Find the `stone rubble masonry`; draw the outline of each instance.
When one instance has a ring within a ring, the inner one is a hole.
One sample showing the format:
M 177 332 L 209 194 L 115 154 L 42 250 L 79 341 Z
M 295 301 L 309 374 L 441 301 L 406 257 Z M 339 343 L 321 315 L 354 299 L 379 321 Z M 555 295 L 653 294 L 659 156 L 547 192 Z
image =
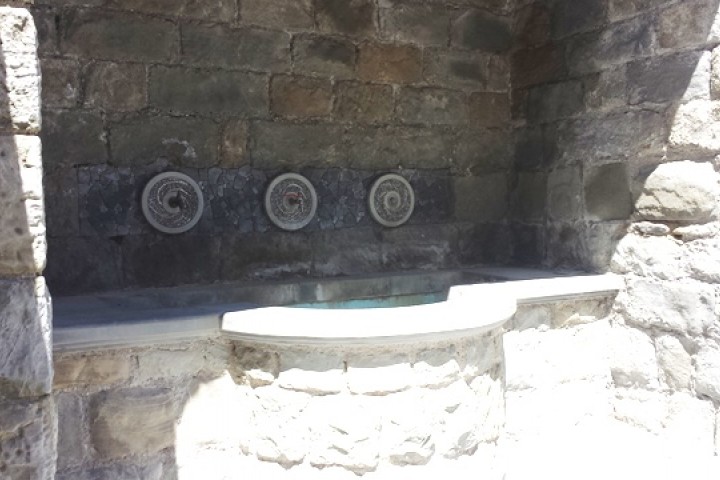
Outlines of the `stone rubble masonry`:
M 321 195 L 320 228 L 327 231 L 370 227 L 361 190 L 366 192 L 375 176 L 392 171 L 415 169 L 443 178 L 442 182 L 413 184 L 419 201 L 411 223 L 455 231 L 459 220 L 492 228 L 500 224 L 509 193 L 497 187 L 489 196 L 499 204 L 491 215 L 463 204 L 464 212 L 455 212 L 455 187 L 465 175 L 489 184 L 488 174 L 510 173 L 512 152 L 509 90 L 512 11 L 505 0 L 478 0 L 443 3 L 408 0 L 301 0 L 193 1 L 187 0 L 82 2 L 59 0 L 37 0 L 31 9 L 37 26 L 43 78 L 43 97 L 45 189 L 49 196 L 50 284 L 62 294 L 154 285 L 149 277 L 121 271 L 143 235 L 152 234 L 139 209 L 141 189 L 154 173 L 176 169 L 212 186 L 219 175 L 225 183 L 206 192 L 208 209 L 199 227 L 185 236 L 201 233 L 265 234 L 267 244 L 286 245 L 273 239 L 282 233 L 270 225 L 259 204 L 268 181 L 283 171 L 316 172 L 332 191 L 338 169 L 356 169 L 340 187 L 354 189 L 347 208 L 341 197 Z M 394 255 L 387 255 L 384 268 L 420 268 L 445 265 L 444 257 L 422 247 L 393 266 Z M 337 253 L 340 271 L 355 261 L 381 268 L 381 259 L 361 261 L 365 251 L 381 251 L 380 232 L 365 237 L 372 245 Z M 305 271 L 306 260 L 283 251 L 277 255 L 277 276 Z M 216 281 L 218 277 L 199 275 L 189 279 L 174 278 L 178 283 Z M 94 279 L 68 273 L 67 258 Z M 80 255 L 72 250 L 90 243 L 92 254 Z M 449 255 L 460 255 L 453 243 Z

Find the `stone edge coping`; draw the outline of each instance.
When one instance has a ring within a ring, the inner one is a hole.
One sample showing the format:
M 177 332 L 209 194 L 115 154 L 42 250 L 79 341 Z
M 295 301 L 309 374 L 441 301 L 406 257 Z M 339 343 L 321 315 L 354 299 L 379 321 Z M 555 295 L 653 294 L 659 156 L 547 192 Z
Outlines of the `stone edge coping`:
M 617 293 L 623 285 L 621 277 L 605 274 L 500 281 L 496 283 L 452 286 L 447 301 L 436 304 L 389 308 L 346 310 L 297 309 L 285 307 L 274 307 L 225 313 L 222 318 L 222 333 L 230 338 L 266 343 L 337 344 L 372 345 L 380 343 L 410 343 L 422 341 L 439 341 L 487 332 L 502 326 L 513 316 L 519 304 L 541 303 L 581 297 L 593 297 Z M 503 275 L 502 269 L 479 269 L 472 270 L 499 277 Z M 532 274 L 542 277 L 542 272 L 527 271 Z M 513 271 L 512 278 L 524 272 Z
M 566 275 L 535 269 L 501 268 L 477 268 L 462 270 L 487 275 L 499 279 L 496 283 L 453 286 L 446 303 L 385 309 L 378 315 L 374 312 L 372 323 L 368 323 L 368 309 L 339 311 L 274 307 L 243 309 L 237 305 L 209 308 L 172 309 L 149 311 L 142 319 L 131 322 L 105 321 L 101 323 L 58 327 L 53 330 L 54 350 L 58 352 L 142 346 L 220 336 L 266 343 L 402 343 L 443 339 L 477 334 L 499 327 L 512 317 L 517 305 L 610 295 L 615 295 L 624 285 L 621 277 L 613 274 L 591 275 Z M 339 312 L 344 322 L 336 321 Z M 443 318 L 443 323 L 438 325 L 437 318 Z

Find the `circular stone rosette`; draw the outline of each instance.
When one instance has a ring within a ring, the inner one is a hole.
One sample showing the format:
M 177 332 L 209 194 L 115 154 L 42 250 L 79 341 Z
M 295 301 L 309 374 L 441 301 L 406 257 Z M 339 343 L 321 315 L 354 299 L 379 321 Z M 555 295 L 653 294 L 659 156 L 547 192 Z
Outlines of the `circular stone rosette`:
M 309 180 L 301 175 L 292 173 L 286 173 L 277 177 L 270 183 L 265 195 L 265 204 L 266 212 L 272 223 L 281 229 L 291 231 L 298 230 L 308 225 L 313 218 L 317 208 L 317 193 Z
M 375 221 L 386 227 L 396 227 L 406 223 L 413 213 L 415 202 L 414 190 L 407 180 L 401 176 L 396 174 L 387 174 L 377 179 L 372 186 L 369 197 L 369 207 L 371 215 Z
M 198 222 L 203 213 L 204 203 L 202 192 L 196 181 L 184 174 L 176 172 L 166 172 L 153 177 L 144 188 L 142 196 L 142 210 L 145 217 L 152 226 L 163 233 L 172 234 L 184 233 L 194 227 Z

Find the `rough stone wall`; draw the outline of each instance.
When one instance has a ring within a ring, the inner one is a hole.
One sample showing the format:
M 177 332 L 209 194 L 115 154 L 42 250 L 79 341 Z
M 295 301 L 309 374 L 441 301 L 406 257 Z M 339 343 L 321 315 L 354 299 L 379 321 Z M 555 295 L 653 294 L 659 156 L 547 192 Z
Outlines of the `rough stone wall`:
M 211 340 L 146 348 L 58 354 L 55 358 L 55 393 L 59 414 L 58 479 L 107 479 L 128 478 L 159 479 L 235 478 L 238 471 L 255 478 L 308 478 L 322 473 L 335 478 L 349 478 L 391 470 L 396 473 L 382 478 L 397 478 L 398 467 L 427 465 L 473 455 L 484 458 L 486 470 L 493 469 L 496 446 L 504 420 L 502 348 L 499 331 L 456 341 L 380 347 L 302 346 L 275 346 Z
M 40 73 L 37 55 L 37 41 L 34 20 L 26 8 L 0 6 L 0 479 L 52 480 L 55 469 L 56 417 L 54 403 L 50 396 L 52 379 L 51 344 L 51 317 L 48 294 L 41 274 L 45 264 L 45 230 L 42 179 L 42 164 L 40 138 Z
M 41 39 L 46 186 L 48 199 L 49 265 L 47 274 L 55 293 L 64 293 L 292 275 L 331 275 L 456 265 L 459 261 L 506 260 L 515 255 L 502 222 L 506 209 L 507 183 L 512 154 L 508 90 L 511 15 L 506 0 L 298 0 L 137 1 L 39 0 L 33 9 Z M 140 214 L 140 193 L 148 178 L 162 170 L 180 170 L 201 181 L 207 207 L 199 226 L 185 235 L 170 237 L 154 233 Z M 320 199 L 317 219 L 304 231 L 287 235 L 271 226 L 262 211 L 262 196 L 269 179 L 283 171 L 298 171 L 314 180 Z M 368 216 L 365 195 L 375 175 L 398 170 L 409 179 L 417 193 L 416 211 L 409 226 L 394 230 L 379 229 Z M 495 249 L 477 248 L 499 235 L 506 239 Z
M 555 1 L 527 2 L 516 14 L 516 50 L 512 53 L 513 121 L 515 125 L 517 184 L 513 192 L 515 219 L 530 231 L 536 259 L 552 267 L 579 267 L 614 271 L 625 276 L 628 286 L 618 297 L 603 332 L 598 331 L 593 340 L 607 339 L 609 369 L 598 366 L 596 378 L 611 384 L 610 409 L 599 413 L 620 423 L 614 428 L 620 443 L 638 452 L 639 459 L 625 463 L 640 465 L 644 459 L 663 476 L 678 466 L 650 461 L 656 453 L 702 459 L 695 465 L 703 479 L 719 470 L 707 467 L 707 460 L 717 454 L 720 354 L 718 294 L 720 239 L 717 217 L 720 196 L 717 133 L 717 87 L 720 32 L 717 0 L 669 1 Z M 535 328 L 527 333 L 529 346 L 553 338 Z M 551 354 L 538 350 L 538 357 L 525 363 L 527 368 Z M 539 463 L 545 453 L 556 459 L 547 449 L 537 448 Z

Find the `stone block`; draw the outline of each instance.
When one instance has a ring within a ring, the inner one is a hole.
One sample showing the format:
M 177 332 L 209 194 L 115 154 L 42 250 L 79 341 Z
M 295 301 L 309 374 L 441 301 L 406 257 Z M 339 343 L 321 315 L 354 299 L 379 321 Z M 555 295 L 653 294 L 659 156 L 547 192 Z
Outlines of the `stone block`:
M 494 371 L 497 366 L 503 362 L 503 350 L 502 335 L 497 334 L 497 332 L 492 332 L 479 337 L 472 338 L 457 348 L 463 354 L 461 365 L 463 376 L 466 382 L 470 382 L 474 378 L 487 375 L 491 376 L 490 372 Z M 486 384 L 482 380 L 480 384 Z
M 336 77 L 341 78 L 355 77 L 356 47 L 351 41 L 340 38 L 312 35 L 299 35 L 294 38 L 292 49 L 295 71 L 302 73 Z
M 399 93 L 396 113 L 400 121 L 407 124 L 450 124 L 454 125 L 467 123 L 468 119 L 467 101 L 464 94 L 449 90 L 424 87 L 426 88 L 402 88 Z
M 68 295 L 117 289 L 121 287 L 122 275 L 120 263 L 120 247 L 114 242 L 101 242 L 95 237 L 85 237 L 72 236 L 51 238 L 49 243 L 48 256 L 48 264 L 45 274 L 53 295 Z
M 242 22 L 245 23 L 283 30 L 285 29 L 296 30 L 314 30 L 313 6 L 311 0 L 280 0 L 269 2 L 262 0 L 245 0 L 240 6 L 240 17 Z
M 458 359 L 459 356 L 454 346 L 447 346 L 423 350 L 417 353 L 413 364 L 413 368 L 416 384 L 421 387 L 427 387 L 434 388 L 443 387 L 451 384 L 461 377 L 461 371 Z
M 338 126 L 326 124 L 307 125 L 300 125 L 285 123 L 258 122 L 251 125 L 251 135 L 250 152 L 254 166 L 264 169 L 281 169 L 290 166 L 294 168 L 300 168 L 304 166 L 311 166 L 318 168 L 334 165 L 342 156 L 343 149 L 342 138 L 342 131 Z
M 415 385 L 414 374 L 409 356 L 404 352 L 383 351 L 375 352 L 371 355 L 352 354 L 347 357 L 347 382 L 350 392 L 354 394 L 375 395 L 384 395 L 404 391 Z
M 659 3 L 654 0 L 611 0 L 608 4 L 608 18 L 611 20 L 615 20 L 631 16 L 653 8 Z
M 546 256 L 545 247 L 545 233 L 539 225 L 528 225 L 515 223 L 510 226 L 510 239 L 505 241 L 510 241 L 512 250 L 510 261 L 513 265 L 524 266 L 539 265 L 544 261 Z
M 512 44 L 511 26 L 506 17 L 496 16 L 480 10 L 467 10 L 454 19 L 450 28 L 451 46 L 486 52 L 499 53 L 507 52 Z
M 91 399 L 89 415 L 92 444 L 100 457 L 104 459 L 113 459 L 131 455 L 145 455 L 152 454 L 173 446 L 175 437 L 175 425 L 180 412 L 177 394 L 168 389 L 158 388 L 135 388 L 107 391 L 96 394 Z
M 535 3 L 519 8 L 515 18 L 514 29 L 519 47 L 524 48 L 537 46 L 545 44 L 550 40 L 551 28 L 551 12 L 547 5 L 542 5 L 538 3 Z
M 58 468 L 60 470 L 81 464 L 87 455 L 88 445 L 86 429 L 86 421 L 84 410 L 83 402 L 80 396 L 73 393 L 59 393 L 55 395 L 55 402 L 57 406 L 58 424 L 58 442 L 57 446 Z
M 275 352 L 270 351 L 243 344 L 235 344 L 233 348 L 233 353 L 230 359 L 230 370 L 240 381 L 248 384 L 254 388 L 271 385 L 279 375 L 279 355 Z
M 614 272 L 621 273 L 633 273 L 640 276 L 657 278 L 665 280 L 676 280 L 687 276 L 685 264 L 685 254 L 680 242 L 669 236 L 645 237 L 637 235 L 627 235 L 617 244 L 611 265 Z
M 290 64 L 290 37 L 287 33 L 253 28 L 233 29 L 222 26 L 205 26 L 189 24 L 182 27 L 182 36 L 183 58 L 186 63 L 201 65 L 236 68 L 249 68 L 253 70 L 276 72 L 289 70 Z M 275 4 L 264 2 L 267 6 Z
M 382 242 L 380 246 L 383 270 L 390 272 L 411 269 L 427 269 L 450 268 L 457 265 L 454 248 L 457 241 L 457 230 L 448 225 L 440 231 L 436 231 L 432 228 L 425 225 L 406 225 L 395 229 L 383 231 Z M 424 223 L 443 221 L 450 216 L 450 212 L 439 215 L 435 218 L 428 218 Z M 411 222 L 420 216 L 419 208 L 416 204 L 416 211 L 413 215 Z M 444 197 L 449 196 L 449 192 L 439 192 Z
M 526 116 L 528 121 L 540 123 L 566 118 L 582 112 L 584 105 L 584 91 L 582 83 L 578 81 L 570 81 L 535 87 L 530 89 L 527 100 L 526 109 Z
M 663 423 L 667 417 L 667 398 L 661 393 L 648 391 L 644 389 L 616 389 L 615 397 L 612 401 L 613 412 L 615 419 L 623 423 L 646 430 L 655 434 L 661 432 L 663 428 Z
M 4 212 L 0 220 L 0 231 L 4 233 L 0 238 L 0 276 L 39 274 L 45 268 L 46 247 L 45 222 L 43 196 L 43 179 L 41 145 L 38 136 L 0 136 L 0 211 Z
M 127 284 L 142 287 L 176 286 L 186 284 L 212 283 L 219 277 L 221 258 L 219 249 L 221 243 L 220 238 L 201 235 L 189 235 L 178 237 L 147 235 L 134 235 L 126 237 L 121 247 L 124 279 Z
M 278 463 L 286 468 L 301 463 L 309 453 L 310 445 L 316 446 L 318 444 L 311 440 L 309 426 L 314 423 L 309 420 L 308 405 L 312 397 L 308 394 L 281 389 L 277 387 L 267 387 L 256 390 L 257 403 L 253 408 L 254 415 L 251 425 L 254 435 L 248 439 L 249 444 L 247 449 L 240 447 L 249 452 L 253 452 L 259 460 Z M 328 422 L 317 417 L 317 425 L 323 425 Z M 330 398 L 333 403 L 336 398 L 332 397 L 317 397 L 313 399 Z M 323 413 L 332 412 L 337 410 L 327 410 Z M 313 450 L 318 452 L 320 448 Z
M 584 199 L 586 212 L 591 219 L 598 220 L 623 220 L 629 218 L 632 212 L 632 196 L 630 190 L 626 163 L 611 163 L 585 169 L 584 182 Z
M 513 88 L 518 88 L 541 84 L 562 79 L 567 73 L 567 68 L 564 51 L 560 46 L 552 43 L 538 47 L 519 50 L 513 53 L 511 57 L 511 68 L 513 84 Z
M 497 91 L 504 92 L 509 89 L 509 75 L 508 66 L 504 61 L 498 61 L 494 56 L 482 53 L 450 51 L 433 49 L 425 49 L 423 56 L 423 74 L 426 81 L 433 85 L 477 91 Z
M 41 54 L 48 54 L 52 55 L 58 53 L 58 44 L 57 25 L 55 20 L 56 16 L 53 10 L 46 8 L 32 7 L 30 10 L 34 19 L 35 27 L 37 31 L 37 52 Z
M 661 335 L 655 339 L 655 346 L 664 384 L 674 390 L 686 389 L 690 388 L 692 373 L 692 360 L 690 355 L 678 339 L 678 338 L 671 335 Z
M 41 64 L 42 74 L 42 102 L 45 107 L 71 108 L 76 106 L 79 98 L 80 88 L 80 66 L 77 61 L 70 59 L 58 59 L 48 58 L 42 60 Z
M 716 401 L 720 398 L 720 351 L 719 349 L 708 346 L 701 349 L 695 357 L 695 388 L 698 393 L 707 396 Z
M 278 386 L 285 389 L 309 393 L 315 395 L 339 394 L 345 387 L 344 364 L 342 356 L 332 352 L 313 350 L 294 350 L 286 349 L 279 354 L 279 375 L 277 381 Z
M 419 44 L 425 46 L 435 46 L 442 47 L 447 45 L 449 40 L 448 31 L 450 20 L 450 15 L 448 9 L 441 5 L 430 5 L 409 3 L 401 0 L 393 0 L 386 3 L 388 8 L 381 8 L 379 14 L 380 33 L 383 39 L 395 42 Z
M 682 96 L 682 102 L 688 102 L 694 100 L 711 100 L 712 52 L 704 51 L 698 60 L 694 70 L 691 74 L 689 81 Z
M 49 479 L 54 478 L 56 464 L 57 421 L 55 406 L 51 397 L 47 396 L 39 400 L 14 400 L 3 397 L 0 401 L 0 432 L 4 432 L 0 438 L 0 471 L 4 479 L 21 480 Z
M 273 76 L 270 87 L 270 94 L 271 110 L 276 114 L 287 117 L 321 117 L 329 115 L 331 111 L 333 100 L 332 86 L 329 80 L 297 76 L 283 76 Z
M 659 46 L 664 49 L 685 49 L 689 47 L 704 45 L 717 39 L 718 28 L 717 5 L 712 1 L 701 0 L 697 1 L 690 1 L 675 5 L 670 5 L 660 10 L 657 23 L 658 37 Z
M 76 169 L 71 168 L 66 170 L 58 170 L 44 175 L 46 223 L 48 237 L 59 236 L 75 236 L 79 234 L 78 192 L 77 173 Z
M 371 0 L 315 0 L 315 11 L 316 21 L 320 30 L 324 32 L 341 34 L 353 36 L 374 36 L 376 31 L 376 4 Z
M 679 282 L 660 282 L 647 279 L 632 279 L 628 284 L 627 293 L 621 293 L 618 297 L 619 306 L 629 324 L 647 328 L 653 327 L 678 333 L 694 336 L 702 334 L 714 321 L 715 298 L 713 289 L 705 285 L 693 283 Z
M 84 386 L 107 386 L 120 384 L 129 380 L 136 361 L 132 356 L 118 354 L 111 354 L 109 355 L 93 355 L 89 356 L 79 355 L 59 355 L 54 360 L 55 377 L 53 385 L 55 389 L 65 389 Z
M 46 170 L 50 171 L 56 168 L 64 168 L 70 166 L 107 163 L 106 137 L 101 116 L 97 113 L 89 111 L 67 111 L 43 111 L 43 129 L 41 137 L 43 144 L 47 147 L 44 152 L 44 162 Z
M 457 177 L 454 181 L 455 203 L 455 218 L 460 221 L 476 222 L 490 222 L 503 220 L 508 207 L 507 175 L 501 173 L 475 177 Z
M 50 300 L 43 277 L 12 280 L 0 280 L 0 344 L 9 346 L 0 350 L 0 398 L 5 398 L 46 395 L 51 392 L 53 371 L 51 355 L 51 322 Z
M 219 131 L 214 121 L 196 118 L 168 117 L 153 116 L 151 117 L 140 117 L 127 122 L 111 124 L 109 128 L 110 136 L 110 148 L 113 165 L 134 167 L 149 166 L 160 159 L 172 165 L 178 167 L 206 168 L 218 164 Z
M 15 8 L 8 6 L 4 6 L 0 8 L 0 43 L 2 43 L 4 57 L 13 56 L 10 54 L 35 54 L 37 47 L 37 41 L 35 23 L 33 18 L 28 10 L 24 8 Z
M 554 37 L 563 37 L 581 31 L 589 30 L 604 24 L 607 18 L 607 7 L 605 3 L 599 3 L 592 0 L 562 0 L 553 5 L 553 17 L 552 28 Z
M 632 328 L 618 327 L 612 328 L 609 339 L 609 357 L 611 373 L 616 386 L 623 387 L 638 387 L 653 390 L 658 388 L 658 367 L 654 345 L 650 337 L 639 330 Z
M 221 71 L 210 71 L 179 67 L 157 67 L 151 68 L 149 88 L 149 101 L 152 106 L 175 112 L 191 113 L 220 114 L 251 116 L 266 116 L 268 111 L 268 78 L 262 74 Z
M 543 173 L 518 173 L 516 182 L 513 187 L 511 206 L 511 210 L 513 218 L 528 221 L 539 221 L 543 219 L 545 215 L 547 196 L 547 174 Z
M 514 130 L 512 140 L 515 166 L 521 170 L 534 170 L 543 169 L 551 166 L 556 161 L 559 154 L 557 142 L 558 142 L 557 128 L 552 124 L 547 124 L 542 126 L 535 126 L 527 128 L 518 128 Z
M 41 119 L 40 110 L 41 80 L 39 63 L 35 53 L 21 53 L 5 52 L 3 57 L 0 61 L 0 101 L 0 130 L 7 132 L 13 132 L 25 134 L 39 133 Z M 33 24 L 32 19 L 28 14 L 29 23 Z M 13 39 L 6 39 L 12 43 Z M 17 26 L 18 30 L 23 27 Z
M 711 99 L 716 100 L 720 99 L 720 48 L 713 49 L 711 54 L 710 91 Z
M 693 456 L 701 458 L 707 458 L 713 456 L 714 446 L 714 433 L 713 424 L 715 413 L 712 402 L 705 399 L 699 399 L 695 395 L 684 392 L 676 392 L 668 399 L 668 416 L 664 423 L 666 427 L 662 433 L 662 438 L 666 443 L 666 449 L 678 455 Z
M 644 14 L 627 21 L 615 23 L 600 31 L 596 31 L 576 36 L 568 40 L 567 51 L 567 64 L 574 73 L 587 73 L 601 71 L 612 65 L 619 65 L 642 56 L 652 55 L 656 43 L 652 17 Z
M 582 183 L 581 170 L 578 165 L 555 169 L 548 174 L 548 213 L 549 217 L 555 220 L 572 221 L 578 220 L 582 218 Z
M 347 228 L 365 225 L 369 222 L 367 208 L 367 195 L 371 176 L 370 172 L 337 168 L 332 168 L 325 170 L 313 170 L 308 172 L 310 181 L 315 185 L 318 196 L 323 199 L 319 204 L 316 213 L 316 222 L 311 223 L 310 228 L 316 226 L 322 230 L 331 230 Z
M 228 235 L 223 238 L 222 250 L 228 252 L 221 266 L 221 275 L 224 280 L 259 279 L 268 279 L 305 274 L 311 269 L 312 257 L 312 247 L 308 244 L 306 235 L 273 232 L 273 234 L 260 234 L 249 236 Z
M 678 107 L 673 121 L 670 127 L 669 144 L 670 150 L 674 149 L 683 152 L 690 152 L 696 155 L 712 155 L 720 149 L 720 105 L 716 101 L 694 100 L 683 104 Z
M 117 12 L 94 10 L 71 10 L 62 16 L 61 33 L 61 44 L 64 53 L 97 59 L 139 61 L 168 61 L 175 58 L 178 47 L 177 27 L 170 21 Z
M 362 274 L 380 271 L 381 261 L 381 253 L 380 246 L 372 230 L 368 228 L 357 228 L 315 233 L 311 238 L 311 243 L 313 247 L 313 261 L 312 270 L 316 275 L 327 276 Z
M 367 84 L 351 82 L 340 82 L 337 87 L 337 96 L 335 104 L 335 116 L 342 121 L 362 123 L 384 123 L 389 121 L 394 111 L 394 99 L 392 86 L 386 85 Z
M 220 148 L 220 161 L 219 166 L 222 168 L 239 168 L 249 162 L 247 148 L 249 132 L 247 121 L 234 119 L 227 122 L 223 131 Z
M 470 95 L 468 108 L 470 121 L 474 126 L 487 127 L 503 127 L 507 125 L 510 120 L 510 102 L 508 94 L 496 93 L 477 92 Z
M 629 64 L 627 69 L 629 104 L 652 103 L 664 103 L 681 100 L 685 94 L 702 55 L 697 52 L 688 52 L 657 57 L 647 60 L 639 60 Z
M 433 413 L 426 403 L 427 397 L 422 397 L 411 391 L 404 395 L 395 395 L 383 398 L 383 416 L 381 426 L 381 451 L 390 463 L 397 466 L 418 465 L 426 465 L 436 452 L 435 437 L 438 432 L 433 430 L 437 427 L 435 419 L 430 417 Z M 418 419 L 424 419 L 420 423 Z
M 236 17 L 236 3 L 231 0 L 217 0 L 208 3 L 198 2 L 191 0 L 110 0 L 106 1 L 88 0 L 81 0 L 77 3 L 86 4 L 96 2 L 98 6 L 102 4 L 112 8 L 160 15 L 209 21 L 224 22 Z
M 610 111 L 614 109 L 621 108 L 627 103 L 627 76 L 626 74 L 627 66 L 625 64 L 611 68 L 585 78 L 583 83 L 584 89 L 585 104 L 587 109 L 594 109 L 604 111 Z
M 716 210 L 715 204 L 720 193 L 720 177 L 710 163 L 697 163 L 689 161 L 680 161 L 658 165 L 644 182 L 643 189 L 635 205 L 637 213 L 643 219 L 662 221 L 689 221 L 695 223 L 705 223 L 712 218 Z
M 366 42 L 359 46 L 357 70 L 360 79 L 368 81 L 404 84 L 419 82 L 422 78 L 423 67 L 422 62 L 422 53 L 418 48 L 408 45 L 383 44 Z
M 147 74 L 144 66 L 136 64 L 123 64 L 103 62 L 93 64 L 87 75 L 85 90 L 85 105 L 110 111 L 130 111 L 139 110 L 145 107 L 147 102 Z
M 174 384 L 179 379 L 186 380 L 194 378 L 202 378 L 212 376 L 217 376 L 227 367 L 228 349 L 223 345 L 203 343 L 189 346 L 182 350 L 156 350 L 143 352 L 138 355 L 138 366 L 137 371 L 133 376 L 133 382 L 153 384 Z
M 452 165 L 453 170 L 458 173 L 478 175 L 508 170 L 513 162 L 512 138 L 509 130 L 490 129 L 469 129 L 462 132 L 455 138 L 454 159 Z

